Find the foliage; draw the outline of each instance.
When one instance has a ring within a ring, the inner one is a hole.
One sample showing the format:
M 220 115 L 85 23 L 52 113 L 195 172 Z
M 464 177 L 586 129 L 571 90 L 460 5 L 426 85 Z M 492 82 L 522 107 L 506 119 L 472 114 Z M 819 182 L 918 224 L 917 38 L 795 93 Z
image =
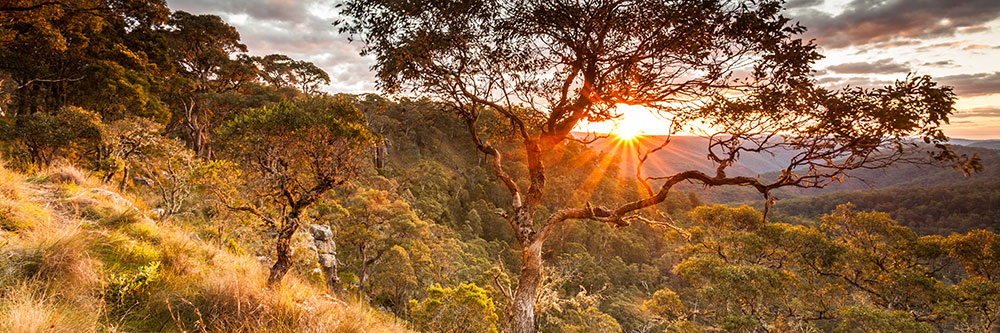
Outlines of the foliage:
M 693 322 L 710 327 L 735 328 L 814 330 L 845 330 L 934 331 L 934 326 L 977 330 L 993 326 L 993 320 L 980 309 L 993 307 L 994 300 L 961 293 L 971 289 L 988 290 L 995 282 L 978 270 L 995 237 L 991 232 L 979 231 L 963 235 L 918 237 L 913 231 L 890 220 L 886 214 L 874 212 L 854 212 L 850 206 L 842 206 L 822 219 L 818 226 L 796 226 L 778 223 L 758 224 L 740 222 L 745 228 L 717 224 L 712 221 L 742 220 L 731 216 L 747 216 L 746 222 L 760 221 L 760 215 L 753 216 L 751 209 L 717 206 L 712 208 L 700 208 L 691 213 L 698 226 L 691 228 L 693 244 L 686 246 L 687 257 L 675 270 L 696 288 L 688 303 L 697 302 L 705 308 L 699 313 L 689 312 Z M 975 245 L 976 263 L 963 269 L 953 264 L 964 262 L 962 252 L 967 241 Z
M 141 303 L 147 300 L 150 293 L 150 284 L 156 282 L 159 272 L 160 262 L 154 261 L 141 267 L 132 274 L 113 274 L 109 276 L 108 286 L 104 295 L 104 299 L 108 303 L 115 315 L 120 315 Z
M 995 223 L 1000 217 L 1000 212 L 996 208 L 1000 203 L 1000 183 L 985 180 L 974 180 L 933 186 L 922 186 L 918 191 L 911 187 L 896 187 L 865 191 L 843 191 L 806 197 L 794 198 L 778 201 L 771 211 L 777 214 L 771 219 L 777 221 L 785 220 L 781 215 L 815 218 L 827 213 L 840 204 L 852 203 L 860 210 L 873 210 L 888 213 L 895 220 L 921 234 L 940 234 L 944 235 L 954 232 L 967 232 L 977 229 L 984 229 L 996 232 L 999 225 Z
M 421 301 L 411 300 L 409 306 L 412 320 L 419 330 L 431 332 L 497 332 L 496 326 L 498 317 L 495 311 L 493 302 L 484 290 L 474 284 L 462 284 L 456 287 L 443 288 L 436 285 L 428 288 L 428 297 Z
M 48 165 L 57 159 L 80 160 L 90 153 L 99 145 L 103 128 L 100 117 L 92 112 L 76 107 L 66 106 L 53 113 L 38 113 L 17 117 L 12 131 L 7 133 L 8 139 L 19 143 L 26 151 L 33 162 L 39 165 Z

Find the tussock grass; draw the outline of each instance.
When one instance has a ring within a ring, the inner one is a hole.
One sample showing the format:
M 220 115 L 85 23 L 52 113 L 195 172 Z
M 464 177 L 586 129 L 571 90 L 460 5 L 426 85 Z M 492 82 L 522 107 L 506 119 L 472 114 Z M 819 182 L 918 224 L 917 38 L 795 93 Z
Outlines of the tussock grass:
M 5 290 L 4 296 L 0 302 L 0 331 L 7 332 L 68 332 L 95 332 L 99 330 L 98 309 L 89 306 L 97 303 L 84 303 L 67 301 L 41 292 L 29 285 L 25 284 Z
M 64 162 L 60 162 L 55 164 L 54 164 L 45 172 L 47 176 L 45 177 L 46 181 L 54 183 L 83 185 L 83 184 L 87 183 L 87 177 L 85 173 L 72 165 Z
M 16 231 L 29 228 L 41 223 L 48 223 L 51 219 L 49 212 L 37 204 L 25 201 L 0 198 L 0 229 L 8 231 Z
M 22 200 L 26 195 L 26 187 L 24 178 L 20 173 L 10 170 L 0 161 L 0 198 L 12 200 Z
M 24 176 L 14 171 L 8 169 L 0 162 L 0 229 L 8 231 L 16 231 L 28 228 L 40 223 L 47 223 L 51 218 L 47 210 L 35 203 L 28 200 L 28 187 Z

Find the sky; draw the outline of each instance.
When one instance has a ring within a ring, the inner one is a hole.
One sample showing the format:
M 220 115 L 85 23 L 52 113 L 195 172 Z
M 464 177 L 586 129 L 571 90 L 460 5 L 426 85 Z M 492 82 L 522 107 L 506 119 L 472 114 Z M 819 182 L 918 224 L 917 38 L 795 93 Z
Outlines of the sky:
M 819 83 L 832 88 L 847 86 L 878 87 L 903 78 L 911 72 L 933 76 L 941 84 L 953 86 L 958 96 L 957 109 L 945 131 L 950 137 L 972 139 L 1000 139 L 1000 0 L 788 0 L 785 15 L 809 29 L 801 38 L 816 41 L 825 57 L 814 65 Z M 369 71 L 374 59 L 359 56 L 361 45 L 349 42 L 331 23 L 338 18 L 335 6 L 338 0 L 167 0 L 169 8 L 199 14 L 216 14 L 238 29 L 251 54 L 260 55 L 279 53 L 315 63 L 330 74 L 331 82 L 326 89 L 331 92 L 359 93 L 376 92 L 374 75 Z

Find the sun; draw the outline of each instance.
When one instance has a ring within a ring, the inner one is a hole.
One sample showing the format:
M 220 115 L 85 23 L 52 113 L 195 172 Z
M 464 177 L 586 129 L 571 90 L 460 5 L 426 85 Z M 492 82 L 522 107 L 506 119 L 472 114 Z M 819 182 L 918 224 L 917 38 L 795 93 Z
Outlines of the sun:
M 650 109 L 643 106 L 635 105 L 617 104 L 616 109 L 619 116 L 614 119 L 597 122 L 585 122 L 577 125 L 576 131 L 590 133 L 605 134 L 618 141 L 629 142 L 633 142 L 641 139 L 646 136 L 666 135 L 671 126 L 667 119 L 663 118 Z
M 613 131 L 614 135 L 620 140 L 627 141 L 632 141 L 646 132 L 641 128 L 642 124 L 638 124 L 634 121 L 630 121 L 626 118 L 621 120 L 618 124 Z

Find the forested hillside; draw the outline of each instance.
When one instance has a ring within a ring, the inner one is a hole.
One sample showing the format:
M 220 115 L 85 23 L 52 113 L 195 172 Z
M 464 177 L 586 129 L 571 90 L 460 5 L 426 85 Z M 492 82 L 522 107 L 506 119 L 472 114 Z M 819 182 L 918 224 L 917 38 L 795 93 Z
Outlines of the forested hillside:
M 885 212 L 904 225 L 921 234 L 932 234 L 947 235 L 953 232 L 965 232 L 980 229 L 997 232 L 1000 224 L 1000 182 L 985 180 L 975 180 L 952 184 L 902 187 L 892 187 L 875 190 L 857 191 L 842 191 L 825 194 L 781 200 L 772 208 L 777 221 L 783 219 L 781 215 L 815 218 L 827 213 L 836 206 L 847 203 L 853 203 L 858 209 Z

